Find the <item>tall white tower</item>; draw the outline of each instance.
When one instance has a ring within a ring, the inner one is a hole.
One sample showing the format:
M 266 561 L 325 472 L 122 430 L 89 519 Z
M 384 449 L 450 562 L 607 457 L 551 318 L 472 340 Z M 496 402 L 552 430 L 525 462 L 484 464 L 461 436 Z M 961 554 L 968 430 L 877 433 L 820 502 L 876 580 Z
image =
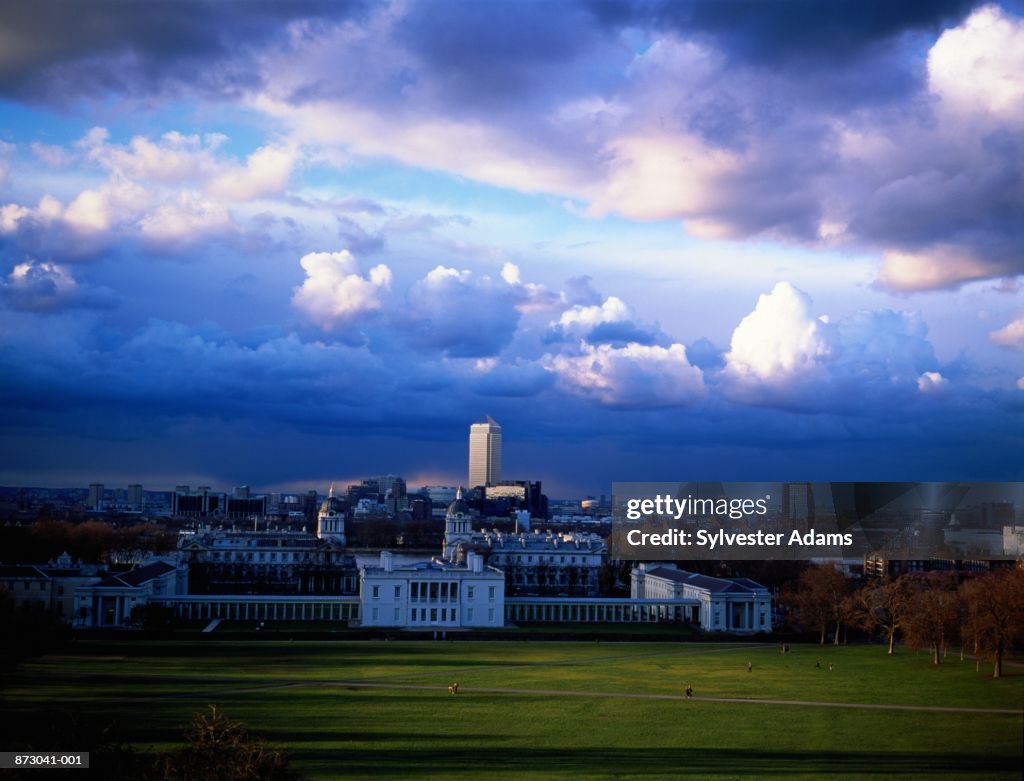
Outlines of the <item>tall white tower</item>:
M 493 485 L 501 480 L 501 455 L 502 439 L 501 426 L 489 416 L 485 416 L 484 420 L 471 425 L 469 441 L 469 487 Z

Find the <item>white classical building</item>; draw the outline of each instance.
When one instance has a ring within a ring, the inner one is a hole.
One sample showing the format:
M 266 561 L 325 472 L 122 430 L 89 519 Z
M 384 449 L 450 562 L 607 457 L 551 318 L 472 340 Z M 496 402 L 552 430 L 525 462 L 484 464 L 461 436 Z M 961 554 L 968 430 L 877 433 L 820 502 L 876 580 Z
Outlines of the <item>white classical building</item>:
M 144 608 L 152 599 L 172 596 L 183 591 L 183 584 L 188 571 L 164 560 L 157 560 L 127 572 L 110 575 L 95 584 L 80 586 L 75 592 L 75 610 L 73 625 L 78 628 L 89 627 L 122 627 L 142 621 L 135 611 Z
M 465 566 L 437 560 L 406 565 L 395 565 L 393 553 L 382 551 L 380 566 L 365 566 L 361 572 L 361 622 L 363 627 L 398 627 L 412 629 L 498 628 L 504 626 L 504 577 L 501 571 L 484 565 L 483 558 L 473 553 L 469 553 Z
M 685 620 L 699 625 L 706 631 L 723 632 L 740 634 L 762 632 L 771 632 L 771 595 L 767 588 L 747 578 L 720 578 L 689 572 L 667 563 L 641 564 L 631 572 L 631 598 L 653 600 L 689 600 L 693 603 L 686 609 Z

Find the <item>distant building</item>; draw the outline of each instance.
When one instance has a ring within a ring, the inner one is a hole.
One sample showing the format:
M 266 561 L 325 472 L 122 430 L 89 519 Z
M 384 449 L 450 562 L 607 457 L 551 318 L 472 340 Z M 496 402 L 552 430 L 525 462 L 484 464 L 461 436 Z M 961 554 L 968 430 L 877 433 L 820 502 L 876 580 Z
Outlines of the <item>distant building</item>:
M 600 569 L 607 559 L 607 547 L 602 538 L 595 534 L 578 532 L 558 534 L 535 532 L 505 533 L 472 529 L 473 512 L 464 500 L 460 489 L 447 511 L 443 553 L 443 560 L 450 562 L 466 561 L 470 552 L 482 555 L 489 565 L 497 567 L 505 573 L 505 584 L 509 594 L 556 594 L 594 596 L 598 593 Z
M 80 586 L 75 594 L 74 626 L 79 627 L 124 627 L 141 621 L 135 610 L 145 608 L 150 599 L 171 596 L 179 593 L 185 575 L 174 565 L 164 561 L 156 561 L 124 573 L 112 574 L 93 584 Z
M 789 522 L 791 528 L 804 532 L 813 527 L 815 519 L 815 504 L 812 483 L 783 483 L 781 488 L 782 514 L 782 520 Z
M 504 502 L 506 510 L 519 509 L 528 511 L 534 518 L 548 518 L 548 505 L 547 498 L 542 491 L 541 481 L 513 480 L 503 480 L 484 487 L 485 504 L 500 504 Z M 491 513 L 495 514 L 507 514 L 505 513 Z
M 358 580 L 358 568 L 353 557 L 345 554 L 344 545 L 330 537 L 321 539 L 309 533 L 292 531 L 207 530 L 195 533 L 186 531 L 178 537 L 178 562 L 189 569 L 189 594 L 272 594 L 333 595 L 356 594 Z
M 470 428 L 469 445 L 469 487 L 496 485 L 501 479 L 502 463 L 502 435 L 501 426 L 487 415 L 483 421 L 472 424 Z
M 104 499 L 105 495 L 104 484 L 100 483 L 94 483 L 89 485 L 87 504 L 87 508 L 94 510 L 100 510 L 104 508 Z
M 346 545 L 345 526 L 345 521 L 347 513 L 347 507 L 344 501 L 334 496 L 334 487 L 332 483 L 327 497 L 321 504 L 317 518 L 317 538 L 321 540 L 330 540 L 342 547 Z
M 0 565 L 0 590 L 10 594 L 16 607 L 53 613 L 60 620 L 70 622 L 74 614 L 76 588 L 98 582 L 102 578 L 99 569 L 93 565 L 83 565 L 72 560 L 66 551 L 54 561 L 38 565 Z
M 361 573 L 362 626 L 441 630 L 464 628 L 499 628 L 504 626 L 504 577 L 498 569 L 485 566 L 482 557 L 470 553 L 464 566 L 438 560 L 407 565 L 395 565 L 391 552 L 383 551 L 380 566 L 365 566 Z
M 1004 526 L 1002 538 L 1003 544 L 1003 554 L 1007 556 L 1012 556 L 1020 559 L 1024 554 L 1024 526 Z
M 172 499 L 172 512 L 175 517 L 244 519 L 263 518 L 268 512 L 269 498 L 265 495 L 252 495 L 248 486 L 241 486 L 231 495 L 213 490 L 208 486 L 200 486 L 194 491 L 190 491 L 188 486 L 177 486 Z
M 129 509 L 133 511 L 141 511 L 143 508 L 143 489 L 141 484 L 130 484 L 128 487 L 127 501 Z
M 670 564 L 642 564 L 631 572 L 631 598 L 652 600 L 693 600 L 685 620 L 700 625 L 704 630 L 742 634 L 760 632 L 771 632 L 771 596 L 767 587 L 745 578 L 718 578 L 681 570 Z

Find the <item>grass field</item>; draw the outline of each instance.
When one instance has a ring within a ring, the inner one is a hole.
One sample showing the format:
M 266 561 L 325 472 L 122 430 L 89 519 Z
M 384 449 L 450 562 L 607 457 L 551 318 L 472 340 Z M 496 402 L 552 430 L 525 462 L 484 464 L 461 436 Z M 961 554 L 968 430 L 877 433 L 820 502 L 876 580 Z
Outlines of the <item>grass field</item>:
M 781 654 L 777 645 L 686 643 L 506 642 L 288 642 L 209 640 L 174 642 L 77 643 L 71 651 L 27 664 L 5 684 L 4 709 L 12 716 L 67 711 L 96 724 L 113 724 L 116 737 L 141 749 L 173 748 L 190 713 L 213 703 L 292 755 L 294 767 L 308 779 L 611 779 L 740 778 L 779 779 L 835 777 L 1019 779 L 1022 760 L 1024 669 L 1010 667 L 1006 678 L 993 680 L 952 655 L 936 670 L 927 656 L 903 651 L 889 658 L 881 647 L 793 646 L 793 653 Z M 686 684 L 694 686 L 695 700 L 682 697 Z M 457 697 L 446 692 L 452 680 L 461 686 Z

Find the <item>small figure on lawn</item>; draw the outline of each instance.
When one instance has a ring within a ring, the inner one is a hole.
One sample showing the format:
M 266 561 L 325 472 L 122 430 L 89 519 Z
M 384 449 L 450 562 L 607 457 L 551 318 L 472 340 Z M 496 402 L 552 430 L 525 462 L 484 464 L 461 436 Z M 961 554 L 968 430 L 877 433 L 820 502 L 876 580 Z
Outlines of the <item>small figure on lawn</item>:
M 828 670 L 831 672 L 834 668 L 834 664 L 831 662 L 829 662 L 828 666 Z
M 747 668 L 748 669 L 748 673 L 752 672 L 752 662 L 750 661 L 748 661 Z
M 685 695 L 687 699 L 693 698 L 693 689 L 692 685 L 688 685 L 685 690 Z

